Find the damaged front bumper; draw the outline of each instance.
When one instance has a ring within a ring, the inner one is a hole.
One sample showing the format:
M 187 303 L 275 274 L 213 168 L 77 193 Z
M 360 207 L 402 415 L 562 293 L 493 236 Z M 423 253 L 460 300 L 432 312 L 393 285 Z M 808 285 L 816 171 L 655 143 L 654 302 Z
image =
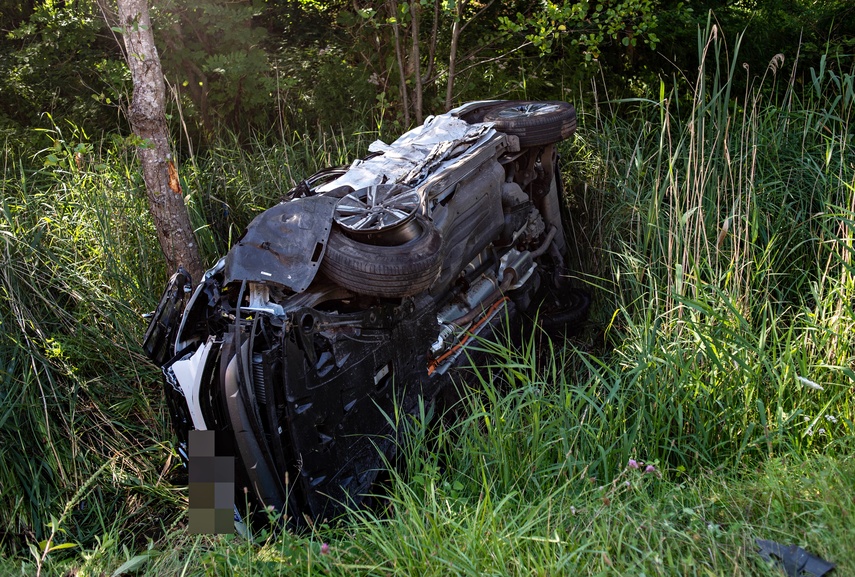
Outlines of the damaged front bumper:
M 445 385 L 449 368 L 463 353 L 459 327 L 438 323 L 442 318 L 433 299 L 426 294 L 363 308 L 352 302 L 354 310 L 324 310 L 323 301 L 316 306 L 296 305 L 286 311 L 253 293 L 267 291 L 266 287 L 249 282 L 224 286 L 226 263 L 222 261 L 190 295 L 189 280 L 184 272 L 173 276 L 147 332 L 143 348 L 163 369 L 168 404 L 178 437 L 177 451 L 188 462 L 188 432 L 193 429 L 231 432 L 236 450 L 236 482 L 238 498 L 245 493 L 248 503 L 236 503 L 237 519 L 243 520 L 248 511 L 261 524 L 267 518 L 265 510 L 272 506 L 297 527 L 307 519 L 332 519 L 359 502 L 396 454 L 397 415 L 415 413 L 420 399 L 431 402 Z M 469 325 L 470 336 L 497 327 L 513 303 L 504 299 Z M 425 344 L 436 343 L 443 337 L 458 346 L 434 346 L 435 358 Z M 178 353 L 167 359 L 168 341 L 176 342 Z M 446 317 L 458 316 L 455 309 L 446 309 Z M 326 295 L 340 296 L 331 285 Z M 348 301 L 335 300 L 337 309 Z

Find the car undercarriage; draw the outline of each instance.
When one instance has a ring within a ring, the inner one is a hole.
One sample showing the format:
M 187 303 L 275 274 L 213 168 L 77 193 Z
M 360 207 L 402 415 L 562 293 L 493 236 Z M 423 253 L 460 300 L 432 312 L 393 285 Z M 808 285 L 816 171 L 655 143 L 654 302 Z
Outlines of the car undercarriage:
M 256 216 L 232 249 L 195 284 L 182 269 L 172 277 L 145 335 L 144 350 L 161 369 L 179 452 L 186 463 L 189 430 L 215 430 L 233 436 L 236 468 L 236 520 L 263 524 L 271 507 L 296 528 L 309 519 L 332 519 L 364 500 L 385 463 L 393 459 L 399 441 L 392 414 L 414 414 L 420 403 L 433 401 L 448 385 L 451 372 L 466 359 L 472 344 L 539 310 L 541 317 L 559 327 L 576 324 L 586 315 L 589 300 L 570 287 L 565 232 L 566 220 L 557 144 L 574 133 L 576 120 L 574 107 L 564 102 L 486 101 L 471 103 L 427 121 L 390 144 L 375 142 L 369 155 L 345 167 L 323 170 L 296 185 L 286 200 Z M 249 518 L 241 504 L 249 499 Z

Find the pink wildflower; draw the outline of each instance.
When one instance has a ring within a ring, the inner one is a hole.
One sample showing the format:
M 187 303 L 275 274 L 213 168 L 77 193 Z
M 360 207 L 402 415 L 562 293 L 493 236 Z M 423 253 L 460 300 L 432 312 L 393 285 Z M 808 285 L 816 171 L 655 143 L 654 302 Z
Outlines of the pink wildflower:
M 638 462 L 634 459 L 630 458 L 628 462 L 628 467 L 632 469 L 639 469 L 640 466 Z
M 324 555 L 328 554 L 330 548 L 328 543 L 322 543 L 320 550 L 320 554 Z
M 650 473 L 655 472 L 656 468 L 652 465 L 647 465 L 647 466 L 645 469 L 645 473 Z

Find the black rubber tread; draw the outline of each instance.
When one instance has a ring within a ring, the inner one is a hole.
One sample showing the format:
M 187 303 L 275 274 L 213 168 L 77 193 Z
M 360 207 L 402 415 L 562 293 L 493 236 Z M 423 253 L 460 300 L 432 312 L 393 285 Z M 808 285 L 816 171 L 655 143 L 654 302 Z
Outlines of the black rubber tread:
M 527 101 L 509 101 L 505 105 L 489 111 L 484 117 L 484 122 L 491 122 L 498 131 L 517 136 L 522 147 L 541 146 L 556 143 L 569 137 L 575 132 L 577 124 L 575 108 L 571 104 L 561 101 L 545 101 L 541 102 Z M 516 109 L 529 105 L 557 106 L 558 110 L 549 111 L 541 114 L 527 115 L 521 111 L 517 117 L 508 118 L 509 109 Z
M 347 237 L 336 224 L 331 231 L 321 269 L 326 276 L 339 285 L 360 294 L 394 298 L 415 295 L 429 288 L 441 271 L 442 241 L 438 228 L 418 214 L 416 220 L 423 230 L 419 236 L 401 245 L 385 246 L 362 243 Z
M 583 289 L 568 288 L 570 289 L 557 290 L 551 297 L 544 300 L 539 311 L 539 325 L 549 334 L 554 337 L 576 334 L 588 317 L 591 304 L 591 295 Z

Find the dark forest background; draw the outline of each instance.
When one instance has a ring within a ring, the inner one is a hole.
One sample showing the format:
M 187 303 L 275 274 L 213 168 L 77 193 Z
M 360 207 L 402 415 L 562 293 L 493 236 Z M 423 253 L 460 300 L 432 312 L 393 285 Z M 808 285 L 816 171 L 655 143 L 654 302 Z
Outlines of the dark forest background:
M 468 100 L 492 98 L 574 99 L 591 95 L 592 80 L 608 88 L 608 98 L 634 97 L 675 76 L 693 77 L 698 68 L 698 29 L 704 27 L 711 12 L 720 34 L 750 37 L 740 53 L 746 81 L 766 68 L 773 54 L 781 54 L 789 63 L 798 57 L 800 75 L 818 66 L 820 58 L 855 51 L 855 5 L 847 0 L 760 0 L 675 2 L 671 0 L 632 0 L 554 3 L 438 0 L 369 2 L 281 1 L 165 0 L 152 3 L 152 16 L 171 101 L 171 123 L 182 151 L 202 147 L 227 133 L 245 139 L 260 135 L 288 136 L 322 127 L 363 128 L 367 120 L 395 132 L 423 117 Z M 32 128 L 67 121 L 90 132 L 127 133 L 123 111 L 133 90 L 120 47 L 119 28 L 111 25 L 114 9 L 106 0 L 4 0 L 0 14 L 0 131 L 7 143 L 33 140 Z M 453 59 L 455 68 L 449 93 L 449 65 Z

